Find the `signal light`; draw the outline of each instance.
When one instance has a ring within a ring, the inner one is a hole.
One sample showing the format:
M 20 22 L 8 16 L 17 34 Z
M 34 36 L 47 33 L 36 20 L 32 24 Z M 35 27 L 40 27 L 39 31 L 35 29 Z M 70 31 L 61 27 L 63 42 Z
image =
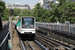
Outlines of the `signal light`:
M 51 27 L 50 28 L 51 30 Z
M 9 10 L 10 15 L 13 15 L 14 14 L 14 10 L 12 9 Z
M 51 31 L 50 32 L 51 34 Z

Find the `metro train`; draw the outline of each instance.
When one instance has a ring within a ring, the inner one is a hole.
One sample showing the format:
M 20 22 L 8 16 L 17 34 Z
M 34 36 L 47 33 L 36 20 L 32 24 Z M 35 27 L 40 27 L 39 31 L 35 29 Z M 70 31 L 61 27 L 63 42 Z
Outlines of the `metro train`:
M 35 39 L 36 27 L 36 22 L 35 17 L 21 17 L 17 23 L 16 25 L 16 29 L 18 33 L 22 39 L 27 40 L 31 39 L 34 40 Z

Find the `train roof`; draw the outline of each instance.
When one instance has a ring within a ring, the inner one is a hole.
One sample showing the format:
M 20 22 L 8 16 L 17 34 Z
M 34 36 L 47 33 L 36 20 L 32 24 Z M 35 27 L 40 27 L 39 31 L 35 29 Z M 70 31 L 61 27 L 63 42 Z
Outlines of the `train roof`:
M 31 18 L 36 18 L 32 16 L 23 16 L 21 18 L 27 17 L 26 18 L 28 17 Z

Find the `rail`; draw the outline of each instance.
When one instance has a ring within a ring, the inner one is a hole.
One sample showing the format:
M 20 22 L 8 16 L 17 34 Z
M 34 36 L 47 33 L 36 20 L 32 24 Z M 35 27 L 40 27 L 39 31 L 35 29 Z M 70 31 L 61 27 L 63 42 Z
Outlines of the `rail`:
M 0 50 L 8 50 L 9 49 L 8 45 L 9 33 L 9 22 L 7 21 L 2 21 L 1 19 L 1 15 L 0 18 Z
M 67 42 L 69 44 L 75 45 L 75 38 L 71 35 L 66 35 L 68 34 L 63 32 L 51 30 L 43 27 L 39 27 L 38 32 L 43 32 L 41 33 L 47 36 L 60 41 Z
M 0 42 L 0 48 L 8 37 L 9 33 L 10 32 L 8 32 L 4 39 Z
M 34 49 L 27 40 L 28 45 L 30 46 L 31 50 L 35 50 Z
M 49 37 L 43 35 L 37 34 L 35 35 L 39 37 L 39 39 L 44 38 L 47 40 L 48 39 L 49 40 L 50 40 L 56 43 L 57 45 L 57 43 L 63 46 L 65 46 L 65 49 L 70 50 L 75 50 L 75 47 L 73 47 L 71 46 L 60 42 L 49 38 Z M 41 43 L 43 43 L 42 41 Z M 49 41 L 47 41 L 47 42 L 48 42 Z M 45 44 L 45 43 L 44 42 L 44 44 Z M 53 49 L 53 48 L 52 47 L 52 49 Z
M 20 40 L 20 44 L 21 50 L 26 50 L 25 46 L 22 40 Z
M 35 50 L 34 47 L 32 47 L 31 43 L 28 41 L 24 41 L 20 40 L 20 46 L 21 50 L 25 50 L 30 49 L 26 47 L 28 47 L 28 44 L 31 50 Z M 43 50 L 49 50 L 40 43 L 36 40 L 32 41 L 36 44 L 37 44 L 37 46 L 41 48 Z M 35 46 L 34 44 L 33 46 Z M 38 48 L 37 47 L 37 49 L 38 49 Z
M 47 50 L 47 48 L 46 48 L 36 40 L 32 41 L 24 41 L 24 43 L 26 50 Z
M 18 38 L 19 38 L 20 50 L 26 50 L 24 43 L 21 39 L 17 31 Z
M 48 49 L 36 40 L 35 39 L 35 44 L 36 42 L 38 46 L 39 45 L 42 49 L 43 50 L 48 50 Z

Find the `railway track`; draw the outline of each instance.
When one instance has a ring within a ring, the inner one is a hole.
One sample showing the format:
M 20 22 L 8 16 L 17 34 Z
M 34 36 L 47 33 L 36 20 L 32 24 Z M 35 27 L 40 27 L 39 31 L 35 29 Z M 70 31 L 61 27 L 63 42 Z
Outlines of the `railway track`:
M 33 41 L 24 41 L 24 42 L 26 49 L 27 50 L 43 50 Z
M 21 50 L 49 50 L 47 48 L 42 45 L 37 41 L 36 40 L 34 41 L 24 41 L 20 40 L 20 46 Z
M 20 44 L 19 42 L 20 46 L 20 50 L 49 50 L 45 47 L 40 43 L 36 40 L 32 41 L 25 41 L 21 40 L 20 36 L 18 34 L 19 40 Z
M 74 50 L 75 48 L 73 47 L 62 43 L 49 38 L 48 37 L 41 34 L 36 34 L 36 35 L 35 39 L 45 46 L 48 50 Z
M 35 50 L 33 48 L 28 41 L 24 41 L 24 42 L 26 49 L 27 50 Z
M 36 40 L 32 41 L 25 41 L 21 39 L 19 33 L 18 35 L 20 47 L 20 50 L 47 50 L 47 48 L 45 47 Z
M 34 41 L 22 41 L 20 38 L 19 42 L 20 40 L 20 46 L 21 50 L 75 50 L 75 48 L 70 46 L 57 41 L 49 38 L 49 37 L 42 35 L 44 34 L 39 34 L 37 33 Z M 36 40 L 37 40 L 37 41 L 36 42 Z

